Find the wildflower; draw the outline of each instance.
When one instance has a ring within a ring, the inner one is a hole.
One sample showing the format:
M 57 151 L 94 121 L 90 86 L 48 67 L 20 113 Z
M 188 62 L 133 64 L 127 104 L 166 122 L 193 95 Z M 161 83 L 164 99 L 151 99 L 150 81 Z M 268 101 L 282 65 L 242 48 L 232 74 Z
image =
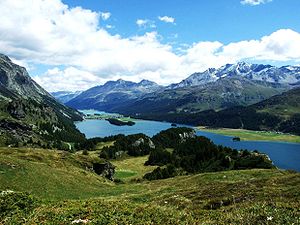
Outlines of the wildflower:
M 87 219 L 81 220 L 83 219 L 79 219 L 72 221 L 71 224 L 84 223 L 85 224 L 89 222 L 89 220 Z
M 2 191 L 0 194 L 1 196 L 5 196 L 6 195 L 14 192 L 15 191 L 7 190 L 6 191 Z
M 274 218 L 272 216 L 268 216 L 267 219 L 267 221 L 270 221 Z

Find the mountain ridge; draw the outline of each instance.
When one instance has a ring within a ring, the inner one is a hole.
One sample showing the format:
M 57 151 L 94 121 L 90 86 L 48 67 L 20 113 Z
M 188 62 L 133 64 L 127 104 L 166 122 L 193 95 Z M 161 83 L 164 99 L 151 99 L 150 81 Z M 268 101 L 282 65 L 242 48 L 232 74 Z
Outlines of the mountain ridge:
M 22 145 L 34 142 L 40 146 L 43 144 L 54 144 L 55 141 L 60 141 L 83 140 L 85 136 L 78 131 L 72 121 L 82 120 L 82 115 L 77 111 L 59 103 L 45 90 L 30 77 L 25 68 L 13 63 L 8 56 L 1 54 L 0 58 L 0 131 L 1 135 L 0 140 L 0 145 Z
M 143 80 L 137 83 L 131 81 L 127 81 L 120 79 L 115 81 L 109 81 L 102 85 L 96 86 L 89 89 L 83 92 L 77 96 L 66 103 L 69 106 L 77 108 L 94 108 L 97 104 L 102 105 L 112 104 L 110 102 L 117 104 L 128 101 L 128 100 L 143 96 L 148 93 L 151 93 L 160 89 L 161 89 L 161 86 L 151 81 Z
M 286 84 L 295 83 L 300 81 L 300 66 L 287 66 L 277 67 L 269 65 L 259 64 L 252 64 L 244 62 L 239 62 L 236 64 L 227 64 L 217 69 L 215 68 L 210 68 L 202 72 L 198 72 L 194 73 L 185 79 L 180 82 L 176 84 L 172 84 L 167 87 L 169 89 L 175 89 L 180 87 L 191 86 L 196 86 L 216 81 L 222 78 L 229 76 L 239 76 L 244 77 L 251 80 L 265 81 L 273 83 L 279 83 Z

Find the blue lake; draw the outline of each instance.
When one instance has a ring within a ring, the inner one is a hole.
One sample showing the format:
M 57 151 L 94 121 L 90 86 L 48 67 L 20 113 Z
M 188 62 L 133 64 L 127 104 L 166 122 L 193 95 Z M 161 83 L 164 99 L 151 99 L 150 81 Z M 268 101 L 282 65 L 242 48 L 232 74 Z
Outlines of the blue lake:
M 80 122 L 76 122 L 76 126 L 81 132 L 85 134 L 87 138 L 98 137 L 103 137 L 112 135 L 123 134 L 127 135 L 139 133 L 143 133 L 149 136 L 152 136 L 163 130 L 165 130 L 171 127 L 171 124 L 162 122 L 153 121 L 139 120 L 135 120 L 136 125 L 132 126 L 118 126 L 110 124 L 108 121 L 104 120 L 87 120 Z
M 204 136 L 210 138 L 213 142 L 217 144 L 226 146 L 240 150 L 240 149 L 257 150 L 261 152 L 266 153 L 272 160 L 277 167 L 284 169 L 291 169 L 295 170 L 300 171 L 300 144 L 287 143 L 279 142 L 257 141 L 247 141 L 233 142 L 232 137 L 200 131 L 197 131 L 197 135 Z M 116 126 L 111 124 L 105 120 L 86 120 L 81 122 L 77 122 L 76 125 L 79 130 L 86 135 L 87 138 L 98 137 L 103 137 L 111 135 L 122 134 L 128 135 L 130 134 L 143 133 L 151 137 L 152 136 L 161 131 L 170 128 L 171 124 L 166 122 L 162 122 L 141 120 L 135 120 L 136 124 L 133 126 Z

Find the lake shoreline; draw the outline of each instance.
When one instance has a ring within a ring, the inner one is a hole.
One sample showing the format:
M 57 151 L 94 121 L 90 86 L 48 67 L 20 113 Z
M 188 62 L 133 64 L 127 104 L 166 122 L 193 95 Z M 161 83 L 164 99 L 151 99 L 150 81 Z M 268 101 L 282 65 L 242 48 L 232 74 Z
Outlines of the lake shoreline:
M 231 137 L 238 137 L 243 141 L 266 141 L 270 142 L 287 143 L 292 143 L 299 144 L 300 142 L 300 136 L 289 134 L 281 133 L 277 133 L 273 131 L 257 131 L 241 129 L 221 128 L 212 128 L 208 127 L 198 126 L 199 127 L 195 127 L 196 130 L 213 133 Z
M 257 131 L 241 129 L 223 128 L 214 128 L 202 126 L 195 126 L 187 124 L 180 124 L 174 123 L 178 126 L 184 126 L 193 128 L 197 131 L 201 131 L 206 132 L 223 135 L 229 137 L 239 137 L 243 141 L 260 141 L 264 142 L 264 141 L 268 142 L 283 143 L 300 144 L 300 136 L 294 135 L 293 134 L 277 133 L 273 131 Z M 112 115 L 120 115 L 119 120 L 132 121 L 151 121 L 172 124 L 172 122 L 167 121 L 153 120 L 140 118 L 136 118 L 122 115 L 122 114 L 114 112 L 109 112 L 99 111 L 92 109 L 85 110 L 78 110 L 84 113 L 100 113 L 103 115 L 107 115 L 108 117 Z M 89 120 L 93 120 L 93 118 L 86 118 Z

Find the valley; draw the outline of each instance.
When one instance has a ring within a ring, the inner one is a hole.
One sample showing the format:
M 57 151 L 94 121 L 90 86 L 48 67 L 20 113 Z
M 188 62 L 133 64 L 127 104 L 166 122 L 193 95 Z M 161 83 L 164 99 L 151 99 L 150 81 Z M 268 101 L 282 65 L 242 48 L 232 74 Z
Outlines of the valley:
M 26 220 L 25 224 L 81 223 L 102 224 L 127 223 L 148 224 L 194 224 L 201 223 L 216 224 L 263 223 L 272 216 L 273 222 L 292 224 L 298 221 L 299 209 L 299 175 L 300 167 L 299 136 L 293 135 L 299 132 L 298 108 L 299 88 L 293 88 L 285 82 L 272 82 L 264 80 L 249 79 L 246 75 L 235 74 L 202 83 L 193 83 L 198 75 L 191 75 L 193 82 L 188 82 L 189 78 L 181 83 L 163 87 L 145 80 L 137 83 L 122 80 L 112 81 L 87 91 L 72 93 L 73 97 L 68 98 L 68 92 L 58 93 L 57 101 L 31 79 L 25 70 L 14 64 L 6 57 L 2 55 L 3 71 L 10 80 L 2 90 L 1 118 L 0 177 L 0 223 L 9 224 L 19 224 Z M 29 85 L 25 90 L 22 83 L 16 83 L 20 70 Z M 240 137 L 241 141 L 233 141 L 232 136 Z M 14 68 L 13 72 L 5 70 L 7 66 Z M 235 70 L 240 71 L 239 67 L 246 64 L 237 64 Z M 72 109 L 77 103 L 79 111 Z M 66 106 L 58 102 L 66 101 Z M 97 90 L 97 99 L 93 96 Z M 206 125 L 205 129 L 198 125 Z
M 198 1 L 96 0 L 83 1 L 73 0 L 0 0 L 0 225 L 245 225 L 300 225 L 300 45 L 299 0 L 231 0 Z

